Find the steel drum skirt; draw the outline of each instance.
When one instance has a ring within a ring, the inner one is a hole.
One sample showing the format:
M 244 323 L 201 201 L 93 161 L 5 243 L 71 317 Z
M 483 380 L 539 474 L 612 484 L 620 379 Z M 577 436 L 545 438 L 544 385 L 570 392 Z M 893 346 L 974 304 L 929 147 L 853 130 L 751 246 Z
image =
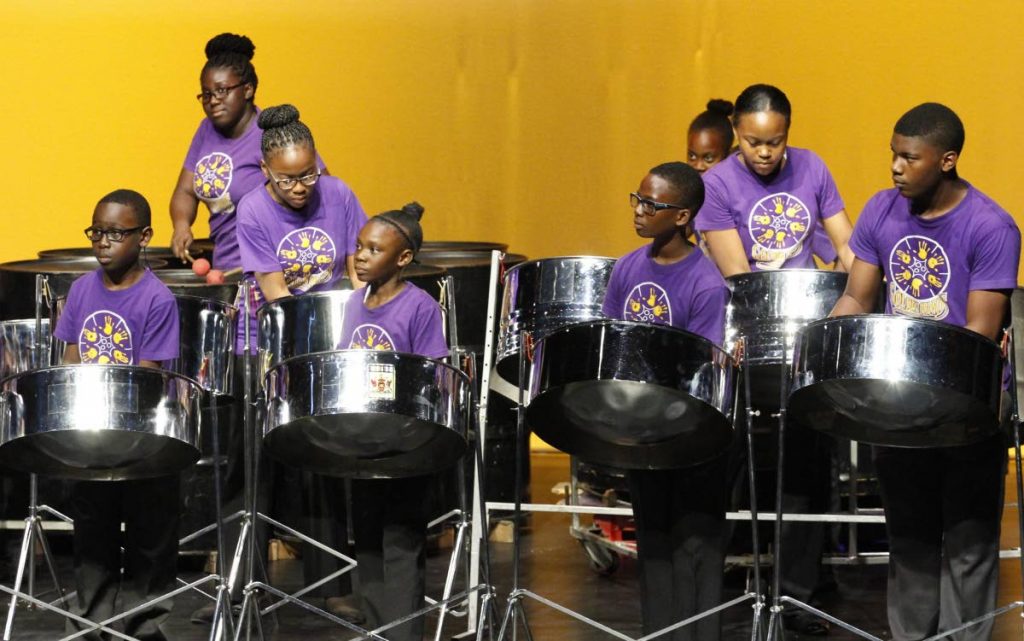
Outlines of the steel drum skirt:
M 435 360 L 409 354 L 364 350 L 344 350 L 292 357 L 272 368 L 266 377 L 267 409 L 264 444 L 269 454 L 289 465 L 320 474 L 357 478 L 396 478 L 423 475 L 446 469 L 460 459 L 466 450 L 468 379 L 455 368 Z
M 788 406 L 788 415 L 813 428 L 870 444 L 911 447 L 962 446 L 982 439 L 997 429 L 1002 381 L 1003 359 L 998 345 L 978 334 L 946 323 L 887 315 L 864 315 L 835 318 L 811 323 L 799 333 L 794 357 L 792 390 Z
M 531 368 L 530 402 L 527 408 L 527 424 L 544 440 L 555 447 L 589 462 L 627 469 L 673 469 L 697 464 L 722 454 L 733 437 L 731 411 L 734 398 L 734 364 L 726 352 L 698 335 L 665 326 L 610 320 L 603 320 L 566 327 L 537 341 Z
M 726 326 L 725 347 L 730 350 L 741 337 L 744 342 L 743 370 L 751 379 L 751 396 L 758 407 L 779 407 L 782 402 L 782 365 L 790 365 L 797 331 L 807 323 L 827 317 L 844 290 L 847 280 L 847 273 L 808 269 L 791 269 L 737 274 L 726 279 L 731 292 L 730 302 L 726 309 Z
M 567 256 L 528 261 L 515 266 L 506 273 L 496 351 L 496 367 L 501 378 L 514 384 L 518 381 L 518 360 L 520 333 L 526 331 L 529 340 L 535 341 L 566 325 L 603 318 L 602 307 L 608 282 L 615 262 L 612 258 L 586 256 Z
M 0 380 L 19 373 L 48 366 L 52 363 L 51 354 L 63 345 L 51 336 L 49 319 L 43 318 L 40 324 L 41 334 L 38 353 L 36 348 L 37 336 L 37 324 L 35 319 L 0 321 Z M 56 354 L 57 358 L 63 354 Z
M 71 365 L 33 370 L 7 379 L 0 383 L 0 464 L 21 471 L 79 480 L 122 480 L 152 477 L 180 472 L 199 459 L 199 407 L 202 391 L 197 383 L 179 375 L 150 368 L 102 365 Z
M 209 393 L 206 401 L 215 404 L 221 401 L 228 402 L 233 394 L 234 340 L 237 310 L 233 305 L 216 300 L 184 295 L 175 295 L 178 310 L 180 343 L 179 358 L 166 368 L 196 381 Z

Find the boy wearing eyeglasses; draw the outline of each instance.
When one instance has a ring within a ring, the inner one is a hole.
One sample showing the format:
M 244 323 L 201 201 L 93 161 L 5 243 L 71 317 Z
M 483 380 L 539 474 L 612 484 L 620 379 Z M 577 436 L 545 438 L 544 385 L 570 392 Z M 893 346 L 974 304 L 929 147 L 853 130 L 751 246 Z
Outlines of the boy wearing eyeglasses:
M 103 197 L 96 206 L 90 227 L 85 230 L 101 268 L 79 278 L 72 286 L 53 335 L 67 343 L 63 361 L 68 364 L 85 363 L 159 368 L 162 362 L 174 359 L 179 355 L 179 322 L 176 301 L 169 289 L 140 262 L 139 256 L 152 237 L 150 206 L 143 196 L 131 190 L 117 190 Z M 73 612 L 96 622 L 112 617 L 119 592 L 125 611 L 175 588 L 178 539 L 180 476 L 176 474 L 143 480 L 77 482 L 72 485 L 74 568 L 77 596 Z M 172 607 L 168 598 L 125 619 L 125 634 L 144 641 L 161 641 L 167 638 L 161 628 Z M 81 638 L 96 640 L 107 637 L 93 631 Z M 83 627 L 69 621 L 69 634 Z
M 630 198 L 636 234 L 652 242 L 618 259 L 610 278 L 602 310 L 606 316 L 623 320 L 670 325 L 701 336 L 719 346 L 723 341 L 725 308 L 730 292 L 716 266 L 689 239 L 691 223 L 704 201 L 704 185 L 698 172 L 683 162 L 670 162 L 653 167 Z M 628 476 L 635 521 L 643 626 L 646 635 L 718 605 L 721 601 L 725 538 L 726 484 L 725 455 L 689 468 L 670 470 L 629 470 Z M 714 641 L 720 637 L 719 615 L 712 615 L 663 637 L 675 641 Z

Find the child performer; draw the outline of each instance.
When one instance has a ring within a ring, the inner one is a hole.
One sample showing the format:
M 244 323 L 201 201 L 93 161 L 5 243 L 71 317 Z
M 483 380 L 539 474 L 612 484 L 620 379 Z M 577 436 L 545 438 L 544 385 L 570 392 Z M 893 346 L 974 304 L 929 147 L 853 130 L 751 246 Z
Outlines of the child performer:
M 340 178 L 323 175 L 310 129 L 299 120 L 299 111 L 291 104 L 264 109 L 258 116 L 258 126 L 262 130 L 260 167 L 266 183 L 242 197 L 238 207 L 238 240 L 245 279 L 253 284 L 249 323 L 251 352 L 256 350 L 256 310 L 266 301 L 273 301 L 283 297 L 333 289 L 347 273 L 356 287 L 362 286 L 352 266 L 357 234 L 367 217 L 352 190 Z M 304 486 L 305 502 L 321 504 L 329 500 L 334 508 L 329 516 L 314 514 L 314 522 L 328 520 L 332 524 L 344 515 L 336 511 L 345 504 L 334 495 L 344 496 L 343 484 L 338 480 L 313 476 Z M 362 615 L 333 594 L 347 591 L 347 586 L 342 585 L 327 592 L 329 610 L 346 619 L 359 621 Z M 332 555 L 316 554 L 310 545 L 305 556 L 317 562 L 305 566 L 307 580 L 332 571 L 329 563 L 338 563 Z M 270 501 L 270 466 L 265 458 L 261 463 L 260 491 L 263 500 Z M 245 312 L 239 314 L 236 354 L 243 354 Z M 310 532 L 326 544 L 344 548 L 346 538 Z M 314 513 L 325 509 L 323 505 L 317 505 Z M 245 366 L 240 357 L 237 367 Z
M 693 119 L 689 127 L 687 138 L 687 163 L 702 175 L 723 160 L 733 154 L 734 131 L 731 119 L 734 109 L 732 102 L 720 99 L 712 99 L 707 104 L 706 110 Z M 821 226 L 816 226 L 810 242 L 810 247 L 813 254 L 822 260 L 823 264 L 842 270 L 842 264 L 837 261 L 838 256 L 828 235 Z
M 374 217 L 360 230 L 355 255 L 355 270 L 360 279 L 367 283 L 365 295 L 354 294 L 346 303 L 341 349 L 382 349 L 441 359 L 449 355 L 439 304 L 427 293 L 401 278 L 402 269 L 410 264 L 424 241 L 419 221 L 424 209 L 412 202 L 399 211 L 388 211 Z M 374 629 L 424 607 L 425 585 L 425 541 L 432 484 L 424 476 L 398 479 L 353 480 L 353 522 L 356 548 L 358 591 L 361 595 L 368 629 Z M 384 633 L 390 641 L 419 641 L 423 636 L 424 620 L 419 617 Z
M 884 275 L 887 282 L 886 313 L 936 320 L 960 326 L 997 341 L 1016 283 L 1021 242 L 1018 227 L 1005 210 L 957 174 L 957 165 L 965 137 L 962 121 L 949 107 L 927 102 L 908 111 L 897 121 L 891 140 L 893 189 L 881 191 L 869 200 L 859 218 L 850 245 L 856 257 L 845 292 L 832 311 L 833 316 L 871 312 Z M 873 456 L 880 483 L 890 547 L 888 590 L 888 616 L 894 641 L 921 639 L 947 631 L 995 608 L 997 596 L 1000 522 L 1007 451 L 1002 432 L 978 443 L 959 447 L 911 448 L 873 447 Z M 967 641 L 990 639 L 991 619 L 955 637 Z M 919 286 L 903 276 L 911 270 L 924 282 Z
M 704 176 L 707 190 L 706 201 L 696 227 L 705 239 L 710 253 L 724 276 L 758 270 L 789 268 L 814 268 L 811 252 L 806 248 L 815 229 L 822 225 L 833 243 L 842 263 L 848 267 L 852 260 L 847 244 L 851 227 L 832 177 L 824 163 L 812 151 L 787 147 L 791 115 L 790 103 L 782 91 L 770 85 L 753 85 L 742 92 L 736 101 L 733 123 L 739 142 L 739 153 L 718 164 Z
M 722 344 L 728 291 L 725 282 L 713 263 L 688 240 L 689 228 L 704 199 L 704 185 L 698 172 L 681 162 L 670 162 L 653 167 L 630 197 L 636 234 L 653 241 L 621 258 L 613 269 L 603 306 L 605 316 L 675 326 L 701 336 L 718 345 Z M 634 511 L 641 587 L 643 630 L 645 635 L 720 604 L 724 565 L 726 495 L 726 455 L 712 461 L 678 470 L 629 470 L 628 475 Z M 714 641 L 720 636 L 720 620 L 716 614 L 664 637 L 673 641 Z M 658 311 L 647 303 L 651 290 L 657 293 Z
M 195 221 L 199 202 L 205 202 L 210 214 L 210 232 L 214 245 L 213 267 L 224 270 L 232 269 L 241 265 L 236 232 L 236 207 L 242 196 L 264 183 L 260 167 L 260 129 L 255 125 L 259 110 L 253 103 L 259 79 L 251 62 L 255 49 L 251 40 L 245 36 L 225 33 L 210 39 L 205 48 L 207 59 L 200 76 L 200 92 L 197 96 L 206 115 L 193 137 L 170 202 L 170 213 L 173 225 L 171 248 L 176 256 L 183 258 L 193 240 L 192 226 Z
M 161 363 L 179 357 L 179 321 L 175 298 L 166 286 L 138 261 L 142 250 L 152 240 L 150 204 L 138 192 L 121 189 L 102 197 L 94 211 L 91 225 L 85 230 L 101 268 L 77 279 L 72 286 L 53 335 L 68 344 L 64 354 L 64 363 L 92 363 L 160 368 Z M 113 616 L 118 593 L 126 610 L 174 589 L 177 568 L 180 476 L 176 474 L 143 480 L 74 482 L 72 486 L 74 529 L 74 567 L 77 595 L 76 614 L 98 622 Z M 146 641 L 161 641 L 167 638 L 162 628 L 173 605 L 166 599 L 125 619 L 125 634 Z M 83 638 L 96 641 L 107 636 L 93 631 Z M 122 341 L 103 340 L 113 331 L 123 336 Z M 78 624 L 69 621 L 68 634 L 78 631 Z

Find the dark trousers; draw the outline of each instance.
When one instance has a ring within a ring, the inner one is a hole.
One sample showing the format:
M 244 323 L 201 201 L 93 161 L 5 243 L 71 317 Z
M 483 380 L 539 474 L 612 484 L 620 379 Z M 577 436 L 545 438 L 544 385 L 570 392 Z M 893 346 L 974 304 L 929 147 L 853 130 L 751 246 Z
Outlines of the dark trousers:
M 261 513 L 283 518 L 275 508 L 280 504 L 301 503 L 301 508 L 293 511 L 301 515 L 300 523 L 282 522 L 343 553 L 350 554 L 346 529 L 346 516 L 344 486 L 341 480 L 305 473 L 296 476 L 301 479 L 298 487 L 288 483 L 275 483 L 283 477 L 285 471 L 261 445 L 256 494 L 256 510 Z M 244 402 L 243 398 L 245 357 L 236 354 L 234 368 L 234 389 L 239 391 L 233 406 L 227 447 L 228 463 L 224 481 L 224 517 L 249 507 L 244 505 L 245 462 Z M 304 581 L 308 584 L 341 568 L 342 561 L 307 544 L 303 550 Z M 256 518 L 253 523 L 256 533 L 255 547 L 260 556 L 255 570 L 259 579 L 259 564 L 265 564 L 270 531 L 266 523 Z M 241 523 L 238 519 L 224 526 L 226 569 L 230 563 L 237 544 Z M 312 593 L 322 597 L 340 596 L 351 592 L 351 582 L 347 574 Z M 238 602 L 248 578 L 246 574 L 247 558 L 243 555 L 238 579 L 232 587 L 232 600 Z M 256 361 L 252 358 L 253 400 L 260 385 Z M 257 429 L 251 438 L 262 438 L 262 430 Z M 262 417 L 256 417 L 252 424 L 259 425 Z
M 689 468 L 670 470 L 631 470 L 628 474 L 635 524 L 640 581 L 643 630 L 645 635 L 721 604 L 724 568 L 727 456 L 722 456 L 713 461 Z M 660 638 L 670 641 L 716 641 L 720 636 L 720 617 L 716 614 Z
M 1001 433 L 977 444 L 960 447 L 911 449 L 884 447 L 873 447 L 873 456 L 881 488 L 890 548 L 888 588 L 888 617 L 894 641 L 908 641 L 922 639 L 953 628 L 995 608 L 998 588 L 999 535 L 1007 457 L 1004 437 Z M 990 638 L 993 623 L 989 621 L 950 638 L 959 641 L 986 640 Z
M 413 477 L 401 479 L 353 480 L 352 485 L 352 518 L 355 535 L 355 551 L 357 562 L 357 590 L 362 598 L 362 609 L 367 618 L 366 629 L 373 629 L 421 609 L 425 604 L 425 551 L 426 531 L 434 484 L 431 477 Z M 417 618 L 382 634 L 391 641 L 420 641 L 423 635 L 424 617 Z
M 180 495 L 180 475 L 143 480 L 116 482 L 76 482 L 72 488 L 72 510 L 74 521 L 74 571 L 78 603 L 71 609 L 74 613 L 94 621 L 100 621 L 115 615 L 115 602 L 120 594 L 123 612 L 175 588 Z M 162 641 L 167 638 L 162 628 L 172 607 L 171 600 L 164 600 L 124 620 L 124 632 L 143 641 Z M 89 640 L 110 639 L 109 635 L 94 632 L 82 637 Z M 78 630 L 77 624 L 69 622 L 68 633 Z

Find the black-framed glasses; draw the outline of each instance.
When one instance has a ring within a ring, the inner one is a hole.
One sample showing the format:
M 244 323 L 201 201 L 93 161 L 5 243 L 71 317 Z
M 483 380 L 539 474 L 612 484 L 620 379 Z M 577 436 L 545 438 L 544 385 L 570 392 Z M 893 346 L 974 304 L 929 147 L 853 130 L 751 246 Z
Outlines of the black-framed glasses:
M 103 229 L 96 227 L 89 227 L 84 230 L 86 237 L 92 242 L 99 242 L 105 235 L 109 241 L 118 243 L 123 241 L 127 235 L 147 228 L 141 225 L 140 227 L 125 229 Z
M 643 214 L 647 216 L 653 216 L 658 212 L 667 209 L 686 209 L 686 207 L 679 205 L 658 202 L 641 196 L 636 192 L 630 192 L 630 206 L 634 211 L 639 205 Z
M 205 90 L 195 96 L 201 103 L 208 103 L 215 97 L 219 100 L 225 99 L 228 93 L 249 83 L 242 82 L 237 84 L 225 87 L 218 87 L 212 90 Z
M 321 176 L 321 172 L 319 168 L 313 173 L 296 178 L 278 178 L 268 166 L 267 170 L 274 182 L 284 191 L 289 191 L 293 189 L 298 182 L 307 187 L 315 185 Z

